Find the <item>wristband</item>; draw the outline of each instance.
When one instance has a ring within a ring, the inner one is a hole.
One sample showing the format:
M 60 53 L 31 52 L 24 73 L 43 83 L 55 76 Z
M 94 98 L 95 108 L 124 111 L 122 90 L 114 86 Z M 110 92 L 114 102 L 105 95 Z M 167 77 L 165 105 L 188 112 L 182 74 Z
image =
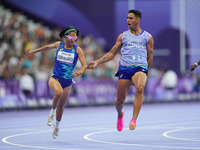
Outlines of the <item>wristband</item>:
M 198 66 L 198 63 L 194 63 L 194 65 Z

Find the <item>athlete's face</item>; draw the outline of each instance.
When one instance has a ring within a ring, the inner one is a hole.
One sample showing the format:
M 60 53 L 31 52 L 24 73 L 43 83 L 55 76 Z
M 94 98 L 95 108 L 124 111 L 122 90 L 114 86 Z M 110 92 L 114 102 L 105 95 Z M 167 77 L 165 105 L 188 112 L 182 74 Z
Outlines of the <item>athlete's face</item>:
M 74 45 L 75 40 L 76 42 L 77 36 L 75 32 L 69 32 L 68 34 L 64 36 L 66 43 L 70 45 Z
M 129 30 L 130 29 L 134 29 L 139 25 L 140 19 L 140 18 L 135 16 L 133 13 L 129 13 L 127 17 L 127 22 Z

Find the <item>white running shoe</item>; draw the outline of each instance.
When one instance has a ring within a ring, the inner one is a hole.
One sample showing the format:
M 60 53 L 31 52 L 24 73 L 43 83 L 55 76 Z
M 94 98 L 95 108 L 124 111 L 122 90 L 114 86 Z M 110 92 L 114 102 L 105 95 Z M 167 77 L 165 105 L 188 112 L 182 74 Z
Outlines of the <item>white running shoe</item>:
M 59 132 L 59 128 L 57 128 L 55 127 L 55 123 L 53 124 L 54 128 L 52 135 L 52 136 L 55 140 L 56 138 L 57 137 Z
M 56 115 L 52 113 L 50 113 L 49 117 L 48 115 L 47 125 L 50 126 L 52 125 L 54 116 Z

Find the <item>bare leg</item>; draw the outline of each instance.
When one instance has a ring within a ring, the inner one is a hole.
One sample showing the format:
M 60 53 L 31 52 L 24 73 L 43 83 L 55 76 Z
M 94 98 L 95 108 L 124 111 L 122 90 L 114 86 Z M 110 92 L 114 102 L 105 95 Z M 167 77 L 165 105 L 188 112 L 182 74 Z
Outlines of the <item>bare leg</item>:
M 122 112 L 122 108 L 127 94 L 131 85 L 131 80 L 121 80 L 123 79 L 119 80 L 118 79 L 117 95 L 117 99 L 115 104 L 118 115 L 117 122 L 117 129 L 118 131 L 122 131 L 123 129 L 123 117 L 124 113 Z
M 117 93 L 117 99 L 115 103 L 115 106 L 118 114 L 118 118 L 122 118 L 122 108 L 127 94 L 130 88 L 131 84 L 131 80 L 124 80 L 120 79 L 122 80 L 118 80 Z
M 147 77 L 145 73 L 141 72 L 137 72 L 132 78 L 132 80 L 135 86 L 136 91 L 136 95 L 133 105 L 133 110 L 134 108 L 133 113 L 132 120 L 135 120 L 136 121 L 140 111 L 141 107 L 143 103 L 143 97 L 144 89 L 147 79 Z
M 54 125 L 54 129 L 52 135 L 52 136 L 54 139 L 58 136 L 59 130 L 59 125 L 63 114 L 64 108 L 64 106 L 69 96 L 70 90 L 71 90 L 71 86 L 69 86 L 63 89 L 63 94 L 56 106 L 56 123 Z
M 64 108 L 64 106 L 69 96 L 71 88 L 71 86 L 69 86 L 65 88 L 63 93 L 62 97 L 61 97 L 56 109 L 56 120 L 60 122 L 63 114 Z
M 49 87 L 54 91 L 54 95 L 53 100 L 52 109 L 48 117 L 47 121 L 47 125 L 50 126 L 52 125 L 55 114 L 55 110 L 57 106 L 57 105 L 59 102 L 63 94 L 63 90 L 59 82 L 55 79 L 51 77 L 50 76 L 49 83 Z
M 136 122 L 137 117 L 138 117 L 141 107 L 143 103 L 143 94 L 139 92 L 141 92 L 142 91 L 138 91 L 137 93 L 136 91 L 136 97 L 134 101 L 133 107 L 134 107 L 132 120 L 135 120 Z
M 54 109 L 56 109 L 56 107 L 59 101 L 63 94 L 63 90 L 59 82 L 55 79 L 51 77 L 50 76 L 49 82 L 49 86 L 54 92 L 53 102 L 52 107 Z

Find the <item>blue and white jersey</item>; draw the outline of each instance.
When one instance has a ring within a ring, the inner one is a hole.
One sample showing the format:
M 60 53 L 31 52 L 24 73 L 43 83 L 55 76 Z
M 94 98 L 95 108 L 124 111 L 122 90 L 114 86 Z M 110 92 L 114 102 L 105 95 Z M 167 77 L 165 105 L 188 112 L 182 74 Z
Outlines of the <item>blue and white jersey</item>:
M 66 43 L 62 42 L 59 46 L 59 47 L 56 53 L 55 62 L 53 71 L 53 75 L 55 75 L 59 77 L 59 78 L 68 79 L 72 79 L 73 75 L 73 72 L 74 68 L 76 65 L 78 59 L 77 50 L 76 52 L 77 45 L 74 44 L 73 48 L 69 50 L 64 48 L 64 44 Z
M 129 31 L 131 30 L 126 30 L 128 31 L 123 32 L 122 40 L 122 44 L 123 44 L 121 49 L 121 53 L 122 55 L 119 63 L 121 67 L 127 67 L 138 66 L 138 65 L 142 66 L 146 66 L 145 69 L 148 65 L 147 60 L 147 50 L 146 46 L 151 35 L 147 32 L 146 31 L 142 31 L 139 35 L 134 35 Z

